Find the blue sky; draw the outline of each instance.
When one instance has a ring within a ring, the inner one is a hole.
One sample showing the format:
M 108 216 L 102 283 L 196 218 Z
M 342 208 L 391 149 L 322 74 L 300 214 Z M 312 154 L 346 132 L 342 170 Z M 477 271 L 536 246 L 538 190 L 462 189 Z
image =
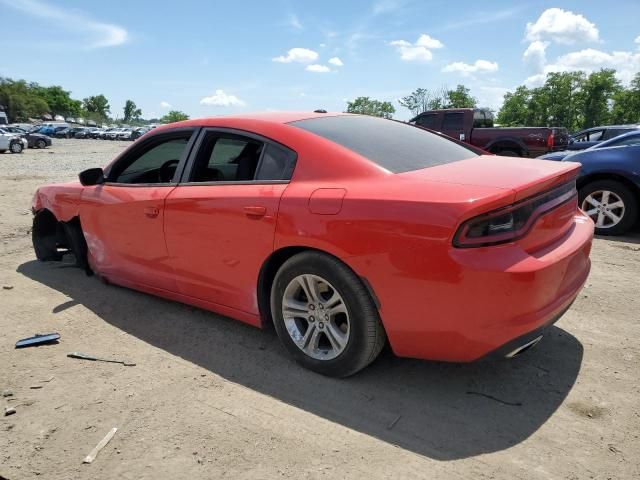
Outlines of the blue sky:
M 0 75 L 66 87 L 76 99 L 102 93 L 110 100 L 112 113 L 121 115 L 125 100 L 131 98 L 142 108 L 144 117 L 161 116 L 170 109 L 182 110 L 194 117 L 269 110 L 345 110 L 345 101 L 363 95 L 394 102 L 397 118 L 406 119 L 410 114 L 396 100 L 418 87 L 435 88 L 465 83 L 483 106 L 498 107 L 504 92 L 520 84 L 537 85 L 548 71 L 612 67 L 618 69 L 620 79 L 626 83 L 640 67 L 640 1 L 622 0 L 607 4 L 600 1 L 436 1 L 419 0 L 295 1 L 167 1 L 89 2 L 22 0 L 0 0 L 3 51 Z

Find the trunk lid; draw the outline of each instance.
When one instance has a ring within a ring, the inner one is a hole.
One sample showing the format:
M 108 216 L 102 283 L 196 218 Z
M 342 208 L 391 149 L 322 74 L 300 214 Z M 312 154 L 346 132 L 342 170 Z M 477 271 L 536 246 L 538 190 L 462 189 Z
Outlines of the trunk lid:
M 535 159 L 486 155 L 438 166 L 397 174 L 398 176 L 419 180 L 464 185 L 471 185 L 512 190 L 515 195 L 514 202 L 554 188 L 569 181 L 578 175 L 581 164 L 572 162 L 558 162 Z

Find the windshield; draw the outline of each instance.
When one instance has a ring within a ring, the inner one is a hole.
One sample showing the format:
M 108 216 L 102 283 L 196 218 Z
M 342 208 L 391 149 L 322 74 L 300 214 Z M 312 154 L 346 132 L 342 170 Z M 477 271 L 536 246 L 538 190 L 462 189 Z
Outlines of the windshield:
M 401 122 L 362 115 L 344 115 L 295 121 L 289 124 L 327 139 L 351 150 L 393 173 L 400 173 L 453 162 L 478 156 L 475 151 L 444 137 L 415 126 Z

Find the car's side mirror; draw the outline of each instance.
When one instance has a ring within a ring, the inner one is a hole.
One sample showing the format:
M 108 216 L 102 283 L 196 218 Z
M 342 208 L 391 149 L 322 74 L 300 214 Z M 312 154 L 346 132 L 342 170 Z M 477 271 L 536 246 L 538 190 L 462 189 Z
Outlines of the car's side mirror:
M 569 144 L 571 144 L 575 143 L 575 139 L 571 138 L 569 140 Z
M 101 184 L 105 182 L 104 172 L 102 168 L 92 168 L 84 171 L 79 174 L 79 178 L 80 182 L 83 186 L 90 186 L 97 185 Z

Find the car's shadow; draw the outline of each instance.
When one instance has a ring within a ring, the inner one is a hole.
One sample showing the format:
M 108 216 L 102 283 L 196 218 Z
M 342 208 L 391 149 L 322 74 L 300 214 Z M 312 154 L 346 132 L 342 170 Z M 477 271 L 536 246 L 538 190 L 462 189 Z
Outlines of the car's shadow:
M 189 361 L 227 379 L 329 420 L 419 454 L 441 460 L 458 459 L 506 449 L 526 439 L 545 423 L 561 404 L 574 384 L 581 366 L 583 348 L 577 339 L 560 328 L 552 327 L 547 338 L 535 348 L 510 361 L 503 360 L 470 364 L 450 364 L 397 358 L 386 350 L 375 363 L 355 376 L 344 380 L 327 378 L 305 370 L 293 363 L 281 347 L 274 331 L 262 331 L 233 320 L 200 310 L 118 287 L 104 285 L 95 277 L 87 277 L 78 269 L 31 261 L 20 266 L 17 272 L 69 296 L 71 300 L 53 309 L 57 312 L 80 303 L 105 321 L 150 344 Z

